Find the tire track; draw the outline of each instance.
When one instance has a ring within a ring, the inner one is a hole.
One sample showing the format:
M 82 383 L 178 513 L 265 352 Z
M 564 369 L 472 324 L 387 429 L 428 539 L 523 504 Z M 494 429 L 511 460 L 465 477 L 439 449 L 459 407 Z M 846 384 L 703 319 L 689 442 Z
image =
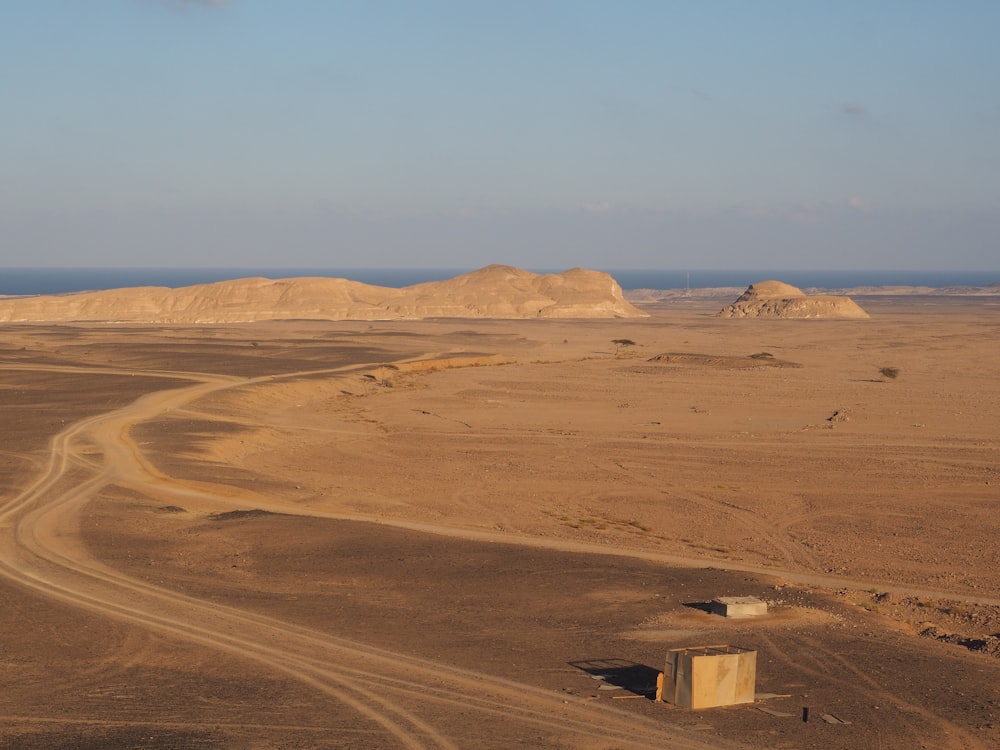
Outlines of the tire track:
M 949 748 L 953 750 L 991 750 L 992 746 L 987 746 L 973 734 L 944 717 L 902 698 L 898 694 L 883 687 L 869 672 L 855 664 L 821 641 L 801 634 L 788 634 L 787 639 L 807 652 L 822 655 L 826 669 L 807 667 L 787 653 L 787 646 L 780 648 L 765 632 L 759 632 L 756 637 L 768 646 L 769 652 L 784 663 L 790 670 L 816 678 L 833 682 L 841 686 L 846 694 L 863 694 L 874 704 L 892 705 L 900 711 L 920 718 L 937 728 L 946 739 L 942 749 Z M 914 744 L 925 738 L 918 730 L 912 730 Z
M 60 601 L 243 657 L 288 675 L 347 706 L 380 727 L 402 747 L 454 749 L 456 745 L 419 714 L 427 704 L 456 705 L 589 742 L 614 742 L 623 747 L 705 748 L 706 743 L 676 733 L 652 721 L 598 705 L 567 702 L 561 695 L 513 682 L 375 648 L 231 607 L 223 607 L 131 578 L 101 564 L 87 553 L 78 534 L 80 510 L 101 490 L 116 483 L 159 494 L 199 495 L 216 503 L 235 503 L 232 488 L 204 484 L 178 483 L 156 471 L 127 434 L 135 424 L 177 408 L 208 393 L 260 381 L 195 374 L 170 373 L 172 377 L 197 381 L 189 387 L 146 394 L 125 408 L 81 420 L 53 437 L 45 471 L 0 511 L 0 571 L 10 579 Z M 64 488 L 69 471 L 90 470 L 92 478 Z M 93 461 L 93 445 L 105 461 L 97 468 Z M 386 677 L 403 671 L 406 680 Z M 332 374 L 355 367 L 322 371 Z
M 139 587 L 92 561 L 75 537 L 77 513 L 96 493 L 126 474 L 134 477 L 135 449 L 125 435 L 136 419 L 146 418 L 215 390 L 245 382 L 238 379 L 199 378 L 202 382 L 188 388 L 147 394 L 124 409 L 84 419 L 58 434 L 52 441 L 48 465 L 44 474 L 4 508 L 0 521 L 11 522 L 13 535 L 5 541 L 0 568 L 9 578 L 65 602 L 249 658 L 290 675 L 351 707 L 355 711 L 380 726 L 406 748 L 436 747 L 451 750 L 456 746 L 416 715 L 389 702 L 372 691 L 353 685 L 330 669 L 315 669 L 309 659 L 285 649 L 276 649 L 257 639 L 246 639 L 231 634 L 253 623 L 232 613 L 219 619 L 213 608 L 186 597 L 170 596 L 152 586 Z M 75 458 L 74 443 L 85 435 L 95 441 L 105 457 L 104 467 L 95 477 L 67 491 L 57 492 L 58 484 Z M 280 626 L 265 634 L 267 639 L 280 642 L 284 634 Z M 174 616 L 164 616 L 161 611 L 174 611 Z M 141 470 L 152 468 L 140 463 Z

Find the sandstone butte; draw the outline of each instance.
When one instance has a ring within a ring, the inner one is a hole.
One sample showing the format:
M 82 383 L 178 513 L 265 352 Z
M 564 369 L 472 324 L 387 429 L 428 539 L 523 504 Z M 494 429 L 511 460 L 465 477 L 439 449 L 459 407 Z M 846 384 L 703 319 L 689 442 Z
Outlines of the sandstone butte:
M 445 281 L 428 282 L 398 289 L 371 285 L 340 278 L 311 277 L 280 279 L 250 278 L 177 288 L 141 287 L 46 296 L 0 298 L 0 322 L 90 322 L 196 324 L 234 323 L 273 320 L 390 320 L 436 318 L 623 318 L 648 316 L 625 300 L 619 284 L 607 273 L 577 268 L 554 274 L 537 274 L 509 266 L 493 265 Z
M 807 295 L 796 287 L 777 281 L 770 280 L 753 284 L 733 303 L 723 308 L 717 315 L 724 318 L 772 318 L 861 319 L 870 317 L 867 313 L 849 297 L 828 295 Z

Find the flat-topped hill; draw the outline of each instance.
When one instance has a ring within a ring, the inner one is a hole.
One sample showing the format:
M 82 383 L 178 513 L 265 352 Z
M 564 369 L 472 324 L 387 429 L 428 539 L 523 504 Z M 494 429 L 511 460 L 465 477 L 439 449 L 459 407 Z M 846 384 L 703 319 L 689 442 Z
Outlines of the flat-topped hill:
M 58 295 L 0 299 L 0 322 L 122 322 L 126 323 L 203 324 L 299 319 L 326 320 L 382 320 L 440 318 L 619 318 L 647 316 L 624 299 L 620 285 L 607 273 L 577 268 L 556 274 L 537 274 L 509 266 L 494 265 L 447 280 L 419 284 L 399 289 L 369 285 L 341 278 L 311 277 L 281 279 L 249 278 L 177 288 L 141 287 Z
M 795 318 L 852 319 L 869 318 L 868 314 L 849 297 L 829 295 L 807 295 L 798 288 L 778 281 L 769 280 L 753 284 L 733 303 L 725 307 L 718 313 L 718 317 L 739 318 Z

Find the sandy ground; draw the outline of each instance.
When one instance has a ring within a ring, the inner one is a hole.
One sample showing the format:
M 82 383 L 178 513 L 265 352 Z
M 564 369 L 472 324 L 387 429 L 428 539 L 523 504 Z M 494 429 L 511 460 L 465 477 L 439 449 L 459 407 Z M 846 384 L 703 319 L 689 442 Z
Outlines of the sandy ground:
M 0 646 L 0 748 L 540 747 L 991 748 L 1000 745 L 1000 554 L 997 539 L 1000 488 L 1000 305 L 995 298 L 918 297 L 865 299 L 870 321 L 724 321 L 711 316 L 727 300 L 693 299 L 646 306 L 649 319 L 613 321 L 430 321 L 403 323 L 275 323 L 220 327 L 7 326 L 0 334 L 0 478 L 0 610 L 5 636 Z M 758 650 L 757 704 L 694 712 L 647 699 L 668 648 L 728 642 Z M 753 594 L 771 603 L 765 618 L 731 622 L 703 611 L 712 597 Z

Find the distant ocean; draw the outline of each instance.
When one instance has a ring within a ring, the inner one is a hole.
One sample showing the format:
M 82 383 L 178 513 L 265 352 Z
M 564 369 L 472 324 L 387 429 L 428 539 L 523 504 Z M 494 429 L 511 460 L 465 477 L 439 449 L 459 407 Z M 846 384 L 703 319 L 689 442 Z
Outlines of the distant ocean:
M 248 277 L 283 278 L 314 276 L 345 278 L 373 285 L 398 288 L 424 282 L 448 279 L 474 269 L 254 268 L 0 268 L 0 295 L 37 295 L 143 286 L 179 287 Z M 601 269 L 609 272 L 624 289 L 664 289 L 722 287 L 745 287 L 756 282 L 773 279 L 801 288 L 839 289 L 866 286 L 922 286 L 936 288 L 955 286 L 982 286 L 1000 283 L 1000 271 L 915 271 L 861 270 L 854 271 L 754 270 L 667 270 Z M 531 269 L 537 272 L 553 272 L 554 269 Z

